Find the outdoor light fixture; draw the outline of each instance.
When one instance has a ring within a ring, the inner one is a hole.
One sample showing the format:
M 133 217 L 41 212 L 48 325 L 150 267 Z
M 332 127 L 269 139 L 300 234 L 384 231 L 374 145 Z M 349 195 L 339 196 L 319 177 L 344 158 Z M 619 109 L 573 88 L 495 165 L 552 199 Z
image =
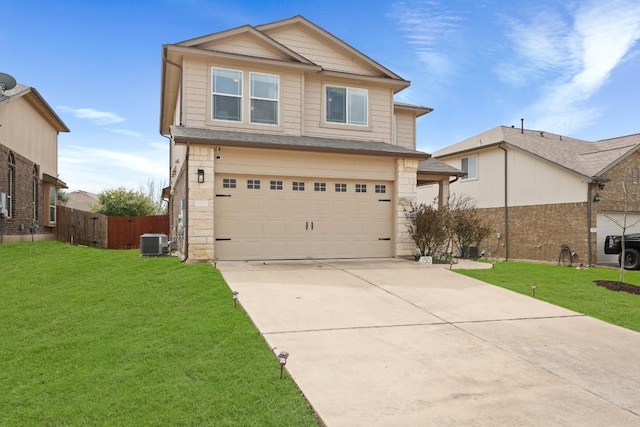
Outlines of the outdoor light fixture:
M 198 169 L 197 171 L 198 183 L 204 183 L 204 170 L 202 169 Z
M 601 200 L 601 196 L 597 193 L 596 193 L 593 199 L 594 202 L 600 202 Z
M 239 292 L 237 291 L 233 291 L 232 294 L 233 301 L 234 303 L 234 307 L 238 306 L 237 305 L 238 298 Z
M 280 379 L 284 378 L 283 377 L 283 370 L 285 365 L 286 365 L 288 357 L 289 357 L 289 353 L 285 352 L 286 351 L 281 351 L 278 355 L 277 357 L 280 365 Z
M 532 292 L 533 297 L 535 297 L 536 288 L 536 284 L 534 283 L 533 282 L 531 286 Z

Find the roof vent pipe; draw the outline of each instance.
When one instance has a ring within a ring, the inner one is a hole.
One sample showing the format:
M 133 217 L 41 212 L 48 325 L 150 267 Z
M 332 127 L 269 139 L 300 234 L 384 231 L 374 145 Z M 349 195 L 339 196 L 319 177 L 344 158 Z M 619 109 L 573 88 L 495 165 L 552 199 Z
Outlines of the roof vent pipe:
M 524 118 L 521 118 L 521 133 L 524 134 Z

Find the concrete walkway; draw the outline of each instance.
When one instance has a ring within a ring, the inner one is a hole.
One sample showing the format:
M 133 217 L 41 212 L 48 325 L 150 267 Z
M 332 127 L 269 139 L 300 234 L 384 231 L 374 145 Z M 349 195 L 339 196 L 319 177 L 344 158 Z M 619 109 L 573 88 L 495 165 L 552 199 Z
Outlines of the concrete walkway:
M 323 421 L 329 426 L 640 426 L 640 334 L 451 272 L 439 266 L 423 265 L 401 259 L 373 260 L 274 262 L 218 262 L 218 267 L 232 290 L 239 291 L 239 300 L 275 352 L 289 351 L 288 371 Z

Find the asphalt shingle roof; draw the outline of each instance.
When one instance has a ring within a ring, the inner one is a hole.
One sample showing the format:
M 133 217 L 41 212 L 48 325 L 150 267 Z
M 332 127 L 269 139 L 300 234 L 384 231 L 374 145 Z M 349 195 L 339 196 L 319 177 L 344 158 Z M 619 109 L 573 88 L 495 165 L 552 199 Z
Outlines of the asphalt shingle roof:
M 185 127 L 179 126 L 171 126 L 171 133 L 177 143 L 189 142 L 259 148 L 274 149 L 286 149 L 319 152 L 337 152 L 351 154 L 373 155 L 406 158 L 428 159 L 429 154 L 382 142 L 349 140 L 301 136 L 265 134 Z
M 432 157 L 426 160 L 420 161 L 418 167 L 418 173 L 428 173 L 440 175 L 455 176 L 462 176 L 466 175 L 466 173 L 452 166 L 437 159 Z
M 640 134 L 626 136 L 593 142 L 577 139 L 548 132 L 525 129 L 523 133 L 520 128 L 516 128 L 500 126 L 445 148 L 433 153 L 433 157 L 442 158 L 493 146 L 500 144 L 504 144 L 512 146 L 557 164 L 563 167 L 588 177 L 597 176 L 638 147 L 640 143 Z

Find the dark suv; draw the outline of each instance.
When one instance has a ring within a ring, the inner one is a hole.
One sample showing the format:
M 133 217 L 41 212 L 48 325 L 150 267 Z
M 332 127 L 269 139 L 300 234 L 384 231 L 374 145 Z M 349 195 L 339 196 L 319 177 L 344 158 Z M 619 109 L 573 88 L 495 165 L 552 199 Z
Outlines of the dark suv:
M 631 234 L 625 235 L 625 243 L 624 266 L 625 269 L 637 270 L 640 269 L 640 233 Z M 606 236 L 604 250 L 605 254 L 619 254 L 618 263 L 621 264 L 622 260 L 621 251 L 622 253 L 622 236 Z

